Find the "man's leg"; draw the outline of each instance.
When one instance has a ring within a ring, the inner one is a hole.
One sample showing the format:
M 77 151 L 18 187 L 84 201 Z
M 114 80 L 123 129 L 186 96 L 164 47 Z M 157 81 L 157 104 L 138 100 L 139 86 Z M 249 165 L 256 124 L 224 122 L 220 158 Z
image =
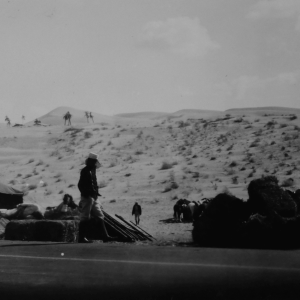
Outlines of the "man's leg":
M 103 241 L 105 241 L 116 240 L 117 238 L 109 236 L 108 234 L 104 220 L 104 215 L 100 207 L 100 204 L 96 201 L 94 201 L 92 206 L 91 213 L 96 219 L 98 224 L 100 225 L 100 229 L 103 236 Z
M 91 210 L 93 203 L 94 200 L 90 197 L 81 197 L 81 200 L 79 204 L 80 218 L 81 220 L 79 224 L 79 231 L 78 242 L 81 243 L 92 243 L 92 241 L 90 241 L 86 238 L 87 230 L 87 226 L 90 218 Z

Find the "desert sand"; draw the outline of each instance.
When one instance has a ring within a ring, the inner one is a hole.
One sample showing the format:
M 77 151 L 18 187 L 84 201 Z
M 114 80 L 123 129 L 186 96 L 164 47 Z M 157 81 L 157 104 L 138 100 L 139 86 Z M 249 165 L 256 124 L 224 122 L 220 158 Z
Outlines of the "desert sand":
M 26 192 L 23 202 L 39 204 L 44 209 L 48 206 L 54 206 L 60 203 L 65 193 L 71 194 L 77 204 L 80 196 L 77 186 L 80 171 L 89 152 L 97 153 L 102 166 L 97 172 L 100 189 L 102 206 L 110 215 L 118 214 L 129 220 L 135 220 L 131 214 L 132 207 L 136 201 L 142 206 L 141 227 L 157 238 L 157 244 L 173 244 L 191 242 L 192 223 L 172 223 L 174 203 L 181 198 L 198 201 L 206 197 L 213 197 L 222 192 L 229 192 L 246 201 L 248 198 L 247 187 L 251 180 L 266 175 L 275 175 L 283 186 L 293 190 L 299 188 L 300 148 L 300 109 L 273 107 L 241 109 L 235 109 L 224 111 L 184 110 L 173 113 L 147 112 L 106 116 L 93 112 L 94 120 L 86 119 L 83 111 L 67 107 L 60 107 L 37 119 L 50 126 L 33 126 L 33 122 L 26 123 L 23 127 L 8 127 L 4 124 L 0 124 L 0 181 Z M 69 110 L 72 115 L 72 126 L 64 125 L 63 115 Z

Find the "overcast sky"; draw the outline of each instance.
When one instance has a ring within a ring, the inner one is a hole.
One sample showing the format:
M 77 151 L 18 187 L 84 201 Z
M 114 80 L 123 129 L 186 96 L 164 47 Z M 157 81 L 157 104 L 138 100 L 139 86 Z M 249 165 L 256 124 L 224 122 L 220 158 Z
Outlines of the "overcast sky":
M 30 0 L 6 1 L 0 0 L 0 100 L 1 104 L 0 122 L 4 122 L 5 114 L 14 122 L 21 122 L 21 116 L 25 115 L 27 121 L 40 116 L 59 106 L 68 106 L 109 115 L 128 112 L 151 111 L 172 112 L 186 108 L 222 110 L 239 107 L 270 106 L 279 106 L 300 108 L 300 0 L 108 0 Z

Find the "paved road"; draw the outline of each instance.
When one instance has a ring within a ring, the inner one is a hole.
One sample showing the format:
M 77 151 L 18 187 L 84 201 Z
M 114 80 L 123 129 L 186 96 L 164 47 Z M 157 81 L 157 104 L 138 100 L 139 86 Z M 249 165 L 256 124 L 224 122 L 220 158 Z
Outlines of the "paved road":
M 101 243 L 86 245 L 79 244 L 47 243 L 0 241 L 0 293 L 1 299 L 31 298 L 32 299 L 109 299 L 298 299 L 300 295 L 300 251 L 283 251 L 255 250 L 167 247 L 143 245 L 105 244 Z

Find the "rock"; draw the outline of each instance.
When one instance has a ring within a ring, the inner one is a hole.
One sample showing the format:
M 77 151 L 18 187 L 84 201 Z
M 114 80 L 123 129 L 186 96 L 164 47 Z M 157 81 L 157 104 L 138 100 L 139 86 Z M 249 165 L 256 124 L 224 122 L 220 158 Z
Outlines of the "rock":
M 7 224 L 5 230 L 5 239 L 8 240 L 38 241 L 67 242 L 76 242 L 78 237 L 78 226 L 79 222 L 75 220 L 19 220 L 17 221 L 12 221 Z
M 251 209 L 254 214 L 257 213 L 263 216 L 272 216 L 276 213 L 283 217 L 295 217 L 297 212 L 297 207 L 296 203 L 289 194 L 288 192 L 279 187 L 277 178 L 274 176 L 267 176 L 259 179 L 253 180 L 249 183 L 248 190 L 249 198 L 248 202 Z
M 247 203 L 236 197 L 228 194 L 223 193 L 218 195 L 207 204 L 207 206 L 201 215 L 194 223 L 194 227 L 192 232 L 193 240 L 201 245 L 208 246 L 224 247 L 229 246 L 235 246 L 238 242 L 238 237 L 242 222 L 247 220 L 250 214 Z
M 276 213 L 275 218 L 271 219 L 271 218 L 256 214 L 251 216 L 243 226 L 242 234 L 240 239 L 242 247 L 252 248 L 285 249 L 295 248 L 300 246 L 300 238 L 299 240 L 298 235 L 300 228 L 300 216 L 291 218 L 283 218 Z

